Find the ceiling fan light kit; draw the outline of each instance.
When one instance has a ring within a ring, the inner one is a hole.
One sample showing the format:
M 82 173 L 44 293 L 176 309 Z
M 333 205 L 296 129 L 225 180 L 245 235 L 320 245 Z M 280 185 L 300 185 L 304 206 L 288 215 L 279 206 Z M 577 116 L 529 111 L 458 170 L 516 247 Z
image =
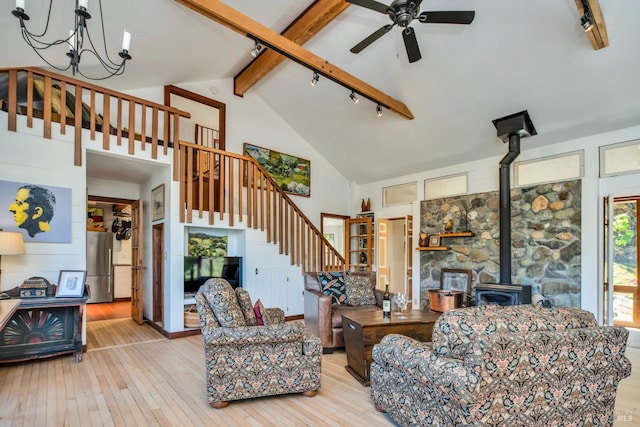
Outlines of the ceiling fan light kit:
M 421 23 L 458 24 L 470 25 L 475 16 L 475 11 L 446 11 L 424 12 L 420 13 L 420 6 L 423 0 L 395 0 L 388 6 L 374 0 L 345 0 L 348 2 L 380 13 L 387 14 L 393 23 L 384 26 L 374 32 L 350 49 L 351 52 L 355 54 L 359 53 L 387 33 L 396 25 L 403 28 L 402 35 L 409 62 L 412 63 L 421 59 L 421 55 L 414 29 L 409 25 L 416 19 Z

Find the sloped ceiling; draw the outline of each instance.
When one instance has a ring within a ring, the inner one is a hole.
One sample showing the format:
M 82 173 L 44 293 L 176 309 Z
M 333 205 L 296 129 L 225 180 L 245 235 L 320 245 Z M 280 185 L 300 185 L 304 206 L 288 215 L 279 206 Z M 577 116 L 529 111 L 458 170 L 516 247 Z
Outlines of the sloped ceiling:
M 476 18 L 470 26 L 414 24 L 423 59 L 409 65 L 398 27 L 356 56 L 348 50 L 371 32 L 389 22 L 386 16 L 352 5 L 303 47 L 399 100 L 409 107 L 416 118 L 410 121 L 389 112 L 377 118 L 374 104 L 364 99 L 355 106 L 348 98 L 349 91 L 323 78 L 315 88 L 308 85 L 313 73 L 299 65 L 286 60 L 252 89 L 340 171 L 354 182 L 366 183 L 505 153 L 507 148 L 496 136 L 492 120 L 527 108 L 539 134 L 522 142 L 524 149 L 640 124 L 640 55 L 638 51 L 640 4 L 637 0 L 599 0 L 611 45 L 596 52 L 580 26 L 575 0 L 423 0 L 421 10 L 476 10 Z M 123 26 L 132 33 L 131 60 L 124 75 L 104 81 L 106 87 L 123 90 L 193 81 L 232 78 L 253 59 L 248 52 L 254 42 L 170 0 L 104 0 L 105 28 L 113 56 L 119 48 Z M 274 0 L 266 1 L 229 0 L 225 3 L 279 33 L 310 5 L 312 1 Z M 2 36 L 0 67 L 44 65 L 20 37 L 17 20 L 10 14 L 15 2 L 7 1 L 0 11 L 0 32 Z M 55 1 L 49 30 L 62 37 L 72 25 L 72 0 Z M 31 16 L 30 26 L 36 30 L 42 28 L 48 2 L 27 0 L 27 11 Z M 90 0 L 91 28 L 98 30 L 98 0 Z M 50 55 L 64 64 L 64 50 Z M 90 72 L 90 61 L 83 58 L 84 68 Z

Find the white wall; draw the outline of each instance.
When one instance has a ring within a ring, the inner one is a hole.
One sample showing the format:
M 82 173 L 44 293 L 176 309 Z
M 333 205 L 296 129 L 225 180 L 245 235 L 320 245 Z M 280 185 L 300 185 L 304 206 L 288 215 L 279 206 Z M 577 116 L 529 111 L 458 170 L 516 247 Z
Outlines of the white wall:
M 598 213 L 601 208 L 601 196 L 623 190 L 615 190 L 616 183 L 627 186 L 627 191 L 637 192 L 638 188 L 628 184 L 639 179 L 640 174 L 628 175 L 622 180 L 599 180 L 599 147 L 602 146 L 635 139 L 640 137 L 640 126 L 638 126 L 537 148 L 527 149 L 527 139 L 522 140 L 522 152 L 516 161 L 523 161 L 578 150 L 584 150 L 584 175 L 582 183 L 582 284 L 581 307 L 595 314 L 601 321 L 602 311 L 602 290 L 600 284 L 601 273 L 599 269 L 601 262 L 598 252 L 601 229 Z M 420 225 L 420 201 L 424 199 L 424 180 L 432 178 L 467 172 L 469 176 L 469 193 L 496 191 L 499 187 L 499 162 L 503 156 L 483 159 L 454 166 L 357 186 L 353 186 L 352 213 L 356 213 L 360 210 L 359 201 L 363 198 L 370 198 L 377 219 L 409 214 L 414 216 L 414 243 L 412 247 L 416 247 Z M 418 181 L 418 200 L 411 204 L 389 207 L 382 207 L 382 191 L 384 187 L 406 183 Z M 414 307 L 418 306 L 420 279 L 420 256 L 414 256 L 414 272 L 413 283 Z M 607 190 L 601 188 L 601 183 L 608 182 Z M 509 150 L 505 145 L 505 154 Z

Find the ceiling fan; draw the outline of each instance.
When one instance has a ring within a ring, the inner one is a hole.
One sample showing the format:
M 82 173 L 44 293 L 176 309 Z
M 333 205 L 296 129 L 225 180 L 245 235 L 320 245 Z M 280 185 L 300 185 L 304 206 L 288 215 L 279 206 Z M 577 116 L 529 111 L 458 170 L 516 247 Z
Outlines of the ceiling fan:
M 419 13 L 422 0 L 393 0 L 389 6 L 373 0 L 345 0 L 348 2 L 389 16 L 393 23 L 382 27 L 367 37 L 350 49 L 352 53 L 357 54 L 391 30 L 396 25 L 403 28 L 402 35 L 410 64 L 421 59 L 421 55 L 414 29 L 408 25 L 415 19 L 422 23 L 467 24 L 472 22 L 475 16 L 475 11 L 443 11 L 425 12 Z

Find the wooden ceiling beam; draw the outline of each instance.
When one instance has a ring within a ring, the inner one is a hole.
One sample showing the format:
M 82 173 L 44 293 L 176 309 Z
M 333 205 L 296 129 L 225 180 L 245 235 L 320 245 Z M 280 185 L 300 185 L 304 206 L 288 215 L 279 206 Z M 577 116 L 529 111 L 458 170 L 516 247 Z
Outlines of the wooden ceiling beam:
M 343 0 L 317 0 L 309 7 L 288 26 L 281 34 L 283 36 L 299 45 L 302 45 L 315 35 L 330 22 L 351 4 Z M 246 67 L 234 77 L 234 95 L 243 96 L 247 91 L 257 83 L 277 66 L 287 58 L 271 50 L 266 50 L 257 57 Z
M 591 30 L 585 32 L 590 40 L 593 47 L 596 50 L 609 46 L 609 42 L 605 23 L 598 0 L 584 0 L 591 12 L 593 20 L 593 26 Z M 584 16 L 585 10 L 583 4 L 583 0 L 575 0 L 575 1 L 580 17 Z
M 406 105 L 332 64 L 265 26 L 230 7 L 218 0 L 175 0 L 179 3 L 247 37 L 254 39 L 292 60 L 347 88 L 352 90 L 360 95 L 409 119 L 414 119 L 413 115 Z

